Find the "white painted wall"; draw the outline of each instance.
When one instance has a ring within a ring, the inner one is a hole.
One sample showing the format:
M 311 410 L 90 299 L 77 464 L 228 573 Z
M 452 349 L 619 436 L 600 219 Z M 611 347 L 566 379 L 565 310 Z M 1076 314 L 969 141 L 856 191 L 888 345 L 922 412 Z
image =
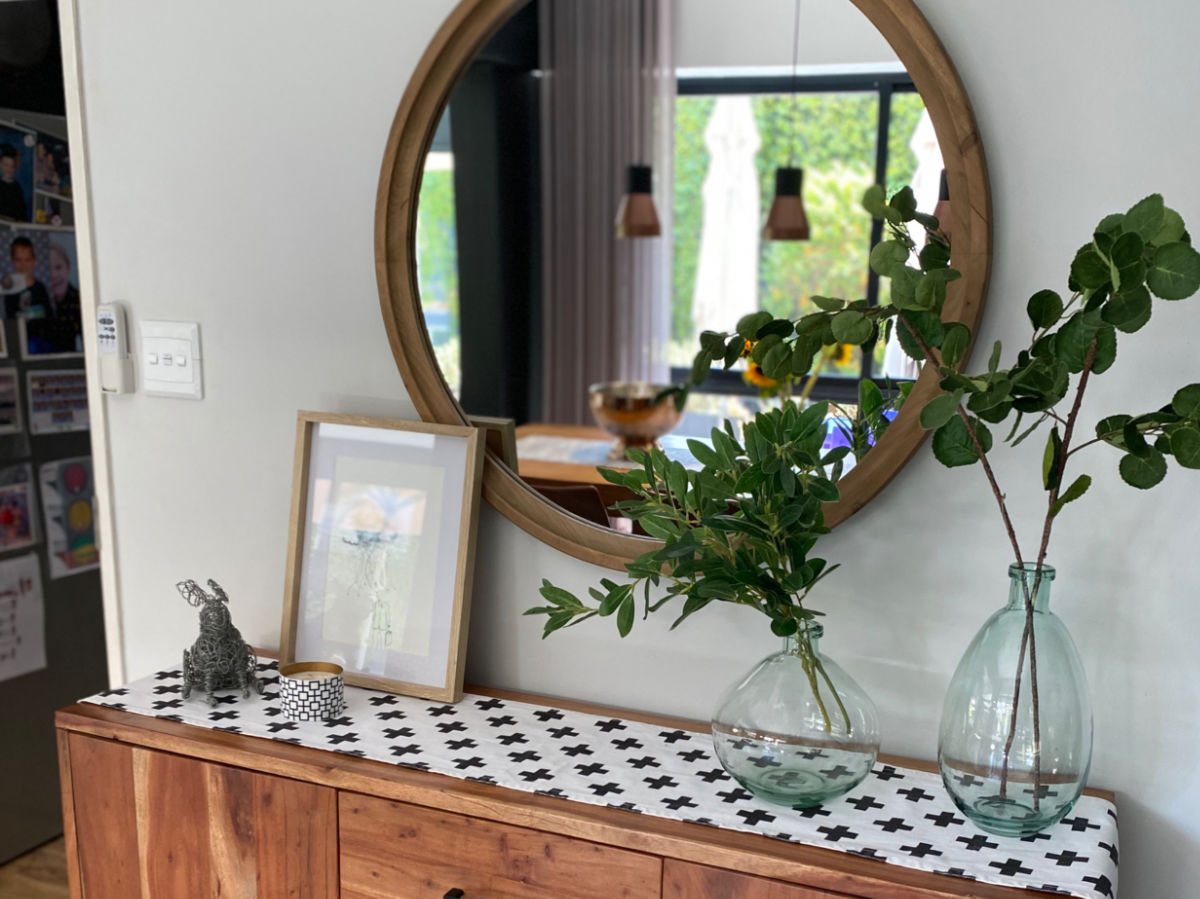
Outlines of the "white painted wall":
M 380 324 L 372 255 L 374 191 L 384 139 L 403 85 L 452 0 L 381 2 L 108 0 L 79 5 L 100 295 L 128 301 L 135 316 L 200 321 L 208 383 L 201 403 L 132 395 L 108 399 L 124 650 L 131 678 L 175 662 L 195 631 L 195 616 L 171 586 L 181 577 L 218 578 L 232 595 L 235 619 L 251 642 L 276 641 L 284 567 L 294 415 L 297 408 L 411 414 Z M 1186 0 L 1161 0 L 1153 16 L 1118 0 L 992 3 L 920 0 L 971 91 L 990 161 L 996 216 L 996 263 L 982 341 L 1025 339 L 1024 301 L 1036 287 L 1062 285 L 1068 260 L 1099 218 L 1157 189 L 1200 228 L 1200 181 L 1194 176 L 1200 60 L 1192 46 L 1200 9 Z M 1052 602 L 1076 635 L 1096 697 L 1095 781 L 1120 791 L 1125 897 L 1185 897 L 1200 877 L 1200 776 L 1194 762 L 1200 727 L 1200 565 L 1194 545 L 1200 474 L 1172 471 L 1166 486 L 1142 496 L 1117 482 L 1114 457 L 1100 452 L 1086 461 L 1097 482 L 1087 499 L 1064 513 L 1052 557 L 1061 570 Z M 831 558 L 862 558 L 830 580 L 819 602 L 829 613 L 828 649 L 877 698 L 888 751 L 932 757 L 942 692 L 970 635 L 1004 596 L 1009 551 L 978 471 L 943 471 L 925 450 L 867 511 L 828 540 Z M 543 576 L 580 591 L 602 573 L 548 550 L 486 509 L 482 519 L 468 677 L 493 684 L 702 717 L 723 687 L 775 644 L 761 621 L 740 610 L 712 610 L 670 635 L 663 620 L 642 624 L 623 642 L 602 622 L 540 641 L 540 622 L 522 616 Z M 1177 384 L 1200 379 L 1200 300 L 1159 307 L 1145 332 L 1123 340 L 1119 369 L 1099 379 L 1085 418 L 1164 402 Z M 1040 498 L 1035 482 L 1038 447 L 996 460 L 1023 534 L 1031 535 Z
M 793 49 L 796 0 L 684 0 L 678 0 L 678 38 L 676 65 L 681 68 L 792 67 Z M 864 16 L 846 0 L 801 0 L 798 59 L 801 67 L 897 65 L 897 58 L 886 41 Z

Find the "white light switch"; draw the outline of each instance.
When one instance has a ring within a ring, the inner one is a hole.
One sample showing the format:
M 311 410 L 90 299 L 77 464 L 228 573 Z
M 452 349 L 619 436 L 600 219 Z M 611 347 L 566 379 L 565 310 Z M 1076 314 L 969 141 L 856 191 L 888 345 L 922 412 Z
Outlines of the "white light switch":
M 202 371 L 198 324 L 190 323 L 155 321 L 140 321 L 139 325 L 143 358 L 159 360 L 143 369 L 143 387 L 146 394 L 197 399 L 203 398 Z

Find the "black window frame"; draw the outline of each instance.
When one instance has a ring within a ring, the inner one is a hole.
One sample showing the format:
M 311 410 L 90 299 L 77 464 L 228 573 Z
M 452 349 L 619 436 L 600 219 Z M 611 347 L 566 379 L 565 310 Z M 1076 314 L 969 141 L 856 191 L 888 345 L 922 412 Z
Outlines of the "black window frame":
M 804 93 L 876 93 L 878 101 L 878 115 L 876 137 L 875 183 L 886 184 L 892 95 L 899 93 L 917 93 L 916 88 L 908 72 L 883 72 L 813 75 L 685 76 L 676 78 L 678 96 L 752 95 Z M 885 393 L 894 390 L 894 382 L 874 374 L 874 342 L 862 351 L 862 369 L 858 378 L 820 375 L 810 395 L 812 399 L 854 404 L 858 399 L 858 385 L 863 380 L 873 380 Z M 740 372 L 712 369 L 709 376 L 695 392 L 724 395 L 759 396 L 759 388 L 745 382 Z M 868 273 L 866 298 L 872 307 L 878 304 L 879 278 L 867 263 L 870 252 L 883 236 L 883 223 L 873 219 L 866 255 L 862 257 Z M 690 367 L 671 367 L 670 378 L 674 384 L 690 378 Z

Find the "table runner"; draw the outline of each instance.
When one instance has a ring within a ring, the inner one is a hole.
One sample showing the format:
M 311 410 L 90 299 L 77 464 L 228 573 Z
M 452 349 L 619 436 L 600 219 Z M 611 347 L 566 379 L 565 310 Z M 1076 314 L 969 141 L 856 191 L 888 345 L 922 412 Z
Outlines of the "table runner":
M 259 663 L 265 694 L 242 700 L 238 691 L 220 691 L 215 709 L 197 692 L 183 701 L 181 670 L 165 671 L 82 700 L 103 706 L 202 727 L 312 747 L 553 797 L 734 830 L 840 851 L 910 868 L 1085 899 L 1114 899 L 1117 887 L 1117 815 L 1111 802 L 1085 795 L 1063 821 L 1046 832 L 1022 839 L 993 836 L 977 829 L 955 808 L 935 774 L 878 763 L 866 780 L 844 796 L 815 808 L 794 810 L 760 801 L 741 788 L 718 764 L 709 735 L 616 718 L 470 694 L 457 704 L 447 704 L 347 686 L 346 710 L 338 719 L 321 722 L 287 721 L 279 709 L 276 663 Z

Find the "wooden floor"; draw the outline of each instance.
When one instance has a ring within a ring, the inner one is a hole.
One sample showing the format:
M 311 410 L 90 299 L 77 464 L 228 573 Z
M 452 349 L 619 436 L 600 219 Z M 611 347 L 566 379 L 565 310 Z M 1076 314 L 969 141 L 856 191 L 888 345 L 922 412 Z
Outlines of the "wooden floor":
M 0 899 L 67 899 L 68 891 L 64 845 L 61 837 L 0 867 Z

